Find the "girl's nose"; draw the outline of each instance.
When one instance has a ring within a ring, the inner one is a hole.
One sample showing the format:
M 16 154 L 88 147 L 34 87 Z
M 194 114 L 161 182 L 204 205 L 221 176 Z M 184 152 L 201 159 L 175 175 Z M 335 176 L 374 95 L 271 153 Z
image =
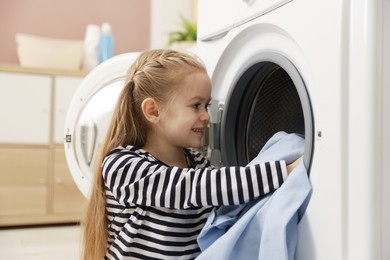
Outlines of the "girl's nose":
M 200 120 L 204 122 L 209 122 L 210 120 L 210 116 L 207 110 L 205 110 L 207 109 L 203 110 L 201 115 Z

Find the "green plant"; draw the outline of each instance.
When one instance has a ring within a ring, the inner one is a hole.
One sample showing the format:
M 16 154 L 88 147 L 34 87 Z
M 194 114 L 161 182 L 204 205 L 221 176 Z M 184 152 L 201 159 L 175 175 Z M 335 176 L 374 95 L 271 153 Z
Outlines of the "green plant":
M 168 45 L 172 45 L 173 43 L 185 41 L 196 41 L 197 39 L 197 24 L 193 22 L 192 22 L 180 15 L 182 31 L 175 31 L 169 32 L 168 36 L 169 38 Z

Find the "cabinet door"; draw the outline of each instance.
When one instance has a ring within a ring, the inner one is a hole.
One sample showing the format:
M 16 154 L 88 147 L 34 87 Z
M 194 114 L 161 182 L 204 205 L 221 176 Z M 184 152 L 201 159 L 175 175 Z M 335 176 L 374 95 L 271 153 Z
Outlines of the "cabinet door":
M 86 199 L 78 189 L 74 182 L 70 172 L 67 165 L 64 148 L 61 146 L 55 147 L 54 182 L 54 186 L 53 193 L 54 191 L 53 202 L 53 214 L 72 214 L 76 213 L 80 214 L 80 219 L 86 207 Z
M 48 144 L 50 140 L 50 121 L 51 87 L 51 76 L 6 72 L 0 72 L 0 102 L 1 106 L 0 113 L 0 120 L 1 124 L 0 131 L 0 143 L 18 143 L 41 144 Z
M 0 225 L 3 218 L 27 216 L 45 215 L 47 206 L 46 200 L 47 190 L 47 185 L 46 181 L 48 169 L 48 163 L 49 153 L 48 148 L 0 148 Z
M 82 77 L 57 76 L 55 80 L 55 98 L 54 121 L 55 119 L 54 128 L 54 143 L 63 143 L 64 133 L 64 129 L 67 112 L 71 101 L 76 90 L 81 83 L 83 79 Z

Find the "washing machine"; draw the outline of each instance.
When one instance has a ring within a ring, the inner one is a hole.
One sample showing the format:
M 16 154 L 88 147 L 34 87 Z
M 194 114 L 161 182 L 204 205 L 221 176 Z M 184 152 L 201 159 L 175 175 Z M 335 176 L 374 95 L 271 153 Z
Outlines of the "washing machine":
M 312 260 L 317 259 L 363 259 L 390 259 L 390 210 L 389 177 L 386 162 L 390 157 L 389 148 L 389 95 L 389 1 L 361 0 L 342 1 L 334 0 L 323 1 L 303 0 L 199 0 L 198 21 L 198 54 L 205 63 L 213 83 L 212 95 L 209 155 L 214 165 L 245 165 L 255 156 L 267 140 L 277 131 L 296 132 L 305 135 L 305 154 L 303 159 L 313 187 L 313 194 L 305 215 L 299 225 L 299 236 L 296 259 Z
M 255 156 L 269 138 L 278 131 L 295 132 L 305 136 L 305 154 L 302 160 L 306 166 L 313 189 L 311 200 L 304 216 L 299 225 L 299 239 L 295 259 L 312 260 L 322 259 L 351 260 L 390 259 L 390 188 L 390 176 L 385 159 L 390 158 L 390 138 L 385 134 L 390 132 L 390 89 L 390 73 L 386 73 L 390 68 L 390 0 L 315 1 L 309 0 L 198 0 L 198 36 L 197 53 L 205 63 L 213 84 L 209 134 L 205 141 L 205 151 L 215 166 L 232 165 L 245 165 Z M 116 56 L 99 65 L 86 76 L 72 99 L 65 124 L 64 145 L 67 161 L 74 181 L 87 198 L 90 191 L 94 161 L 107 129 L 117 97 L 123 86 L 127 70 L 139 53 L 129 53 Z
M 112 116 L 115 105 L 120 93 L 124 86 L 126 75 L 129 68 L 139 54 L 134 52 L 119 55 L 107 60 L 100 64 L 89 73 L 82 82 L 76 91 L 72 99 L 67 112 L 64 133 L 64 146 L 67 163 L 74 181 L 84 196 L 88 198 L 91 190 L 92 176 L 100 146 L 103 142 Z

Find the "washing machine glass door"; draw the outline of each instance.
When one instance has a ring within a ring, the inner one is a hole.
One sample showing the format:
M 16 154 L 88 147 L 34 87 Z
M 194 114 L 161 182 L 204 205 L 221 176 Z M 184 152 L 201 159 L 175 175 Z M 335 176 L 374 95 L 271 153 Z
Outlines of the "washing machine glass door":
M 95 167 L 95 161 L 98 155 L 100 146 L 104 140 L 112 115 L 114 107 L 120 93 L 123 88 L 126 75 L 128 69 L 138 55 L 137 53 L 130 53 L 117 56 L 103 63 L 90 72 L 80 85 L 73 98 L 67 114 L 65 125 L 65 133 L 64 144 L 66 157 L 73 179 L 84 196 L 88 197 L 91 185 L 93 168 Z
M 306 167 L 310 168 L 314 145 L 314 120 L 310 100 L 304 83 L 297 69 L 288 59 L 276 53 L 267 53 L 258 56 L 257 61 L 238 76 L 238 80 L 232 88 L 224 104 L 220 130 L 221 161 L 226 165 L 244 165 L 251 161 L 259 152 L 270 138 L 276 133 L 280 131 L 299 134 L 305 137 L 305 151 L 304 160 Z

